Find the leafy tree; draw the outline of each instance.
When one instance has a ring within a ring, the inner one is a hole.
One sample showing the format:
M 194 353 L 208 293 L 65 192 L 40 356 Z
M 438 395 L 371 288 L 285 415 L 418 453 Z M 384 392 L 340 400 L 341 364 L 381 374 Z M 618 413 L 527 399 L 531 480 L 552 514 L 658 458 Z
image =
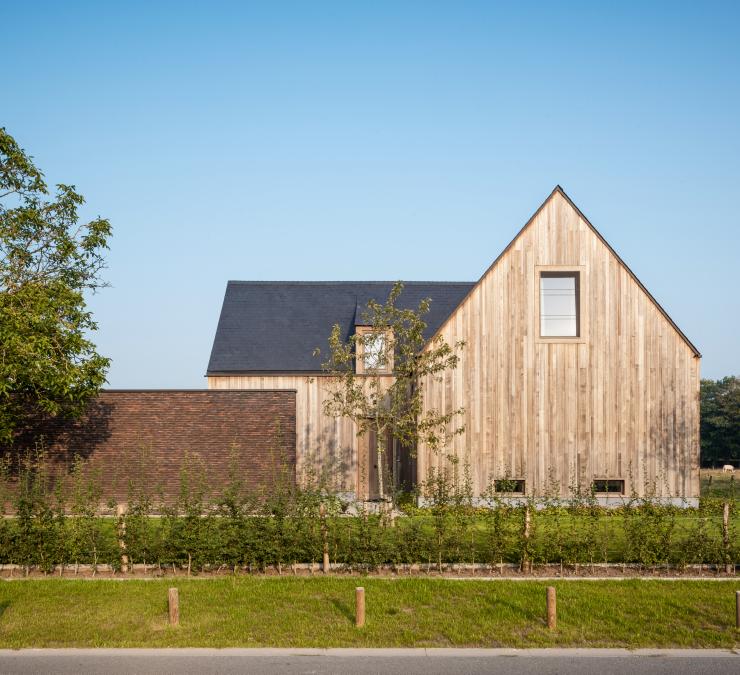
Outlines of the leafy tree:
M 104 266 L 103 254 L 112 229 L 107 219 L 98 218 L 86 223 L 79 223 L 78 209 L 85 201 L 72 185 L 59 184 L 55 194 L 51 195 L 40 171 L 4 128 L 0 128 L 0 439 L 8 442 L 14 433 L 32 414 L 80 414 L 91 396 L 95 395 L 104 382 L 109 360 L 99 355 L 87 335 L 97 327 L 86 307 L 84 295 L 103 286 L 100 273 Z
M 433 409 L 424 410 L 423 381 L 427 375 L 438 377 L 445 371 L 456 368 L 459 360 L 458 351 L 465 345 L 461 341 L 450 347 L 439 334 L 429 342 L 424 334 L 427 327 L 424 317 L 430 309 L 431 299 L 423 299 L 416 308 L 399 308 L 397 302 L 403 291 L 403 283 L 396 282 L 384 304 L 370 299 L 361 319 L 368 330 L 353 334 L 348 341 L 343 337 L 341 327 L 335 324 L 329 337 L 329 355 L 322 368 L 330 377 L 329 394 L 324 403 L 324 411 L 328 416 L 349 418 L 355 423 L 359 437 L 374 431 L 377 447 L 378 486 L 381 496 L 387 495 L 384 465 L 388 433 L 404 447 L 415 448 L 421 442 L 436 451 L 445 446 L 451 435 L 462 433 L 464 427 L 453 424 L 463 409 L 444 412 Z M 363 359 L 363 372 L 357 373 L 356 362 Z
M 719 463 L 732 463 L 736 465 L 740 462 L 740 379 L 735 376 L 729 376 L 719 380 L 702 380 L 700 392 L 701 420 L 701 458 L 704 465 Z

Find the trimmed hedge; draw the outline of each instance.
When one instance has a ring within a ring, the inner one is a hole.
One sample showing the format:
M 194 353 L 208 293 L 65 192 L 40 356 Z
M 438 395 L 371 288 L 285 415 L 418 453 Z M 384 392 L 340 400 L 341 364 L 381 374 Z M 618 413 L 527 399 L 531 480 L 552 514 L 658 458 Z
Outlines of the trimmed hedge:
M 529 497 L 513 505 L 491 490 L 484 496 L 490 508 L 474 507 L 468 481 L 453 471 L 431 474 L 421 488 L 427 507 L 419 508 L 407 504 L 398 515 L 371 513 L 361 505 L 349 505 L 318 481 L 307 481 L 305 487 L 297 489 L 289 479 L 278 476 L 268 492 L 247 493 L 234 471 L 225 490 L 211 494 L 202 467 L 187 464 L 182 470 L 180 495 L 175 503 L 167 504 L 130 483 L 127 513 L 117 516 L 113 502 L 101 509 L 99 482 L 78 459 L 64 490 L 51 479 L 43 459 L 24 462 L 13 477 L 4 475 L 2 501 L 7 516 L 0 519 L 0 562 L 51 570 L 57 565 L 108 564 L 119 570 L 124 551 L 130 563 L 182 567 L 194 572 L 221 567 L 258 569 L 321 561 L 325 543 L 332 561 L 367 570 L 383 564 L 422 564 L 436 568 L 448 563 L 483 563 L 554 564 L 625 563 L 645 565 L 734 564 L 740 558 L 734 509 L 727 533 L 722 530 L 722 501 L 704 499 L 696 509 L 664 505 L 657 499 L 631 499 L 621 508 L 601 508 L 593 496 L 575 490 L 568 501 Z

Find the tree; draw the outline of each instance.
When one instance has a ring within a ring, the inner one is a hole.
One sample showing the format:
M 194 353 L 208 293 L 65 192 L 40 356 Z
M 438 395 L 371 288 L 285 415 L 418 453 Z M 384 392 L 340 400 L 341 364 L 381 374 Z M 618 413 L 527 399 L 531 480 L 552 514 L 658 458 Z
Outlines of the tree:
M 88 336 L 97 327 L 85 303 L 85 293 L 95 291 L 105 285 L 100 276 L 111 228 L 109 221 L 100 217 L 86 223 L 79 223 L 78 209 L 85 201 L 72 185 L 59 184 L 55 194 L 51 195 L 40 171 L 4 128 L 0 128 L 0 441 L 11 441 L 14 432 L 35 415 L 79 415 L 104 382 L 109 360 L 99 355 Z
M 740 461 L 740 378 L 733 376 L 729 376 L 719 380 L 702 380 L 700 392 L 701 424 L 701 458 L 704 465 L 731 463 L 736 464 Z
M 403 291 L 403 283 L 396 282 L 384 304 L 370 299 L 362 318 L 366 328 L 345 340 L 340 326 L 335 324 L 329 337 L 329 357 L 321 367 L 329 376 L 329 392 L 324 404 L 324 411 L 328 416 L 349 418 L 354 421 L 359 436 L 375 431 L 377 447 L 378 486 L 381 497 L 386 495 L 383 457 L 387 449 L 386 439 L 388 432 L 404 447 L 415 448 L 421 443 L 436 451 L 448 443 L 452 436 L 463 432 L 464 428 L 453 423 L 464 412 L 462 408 L 446 412 L 433 409 L 424 410 L 423 381 L 426 376 L 440 377 L 445 371 L 456 368 L 464 342 L 449 346 L 439 334 L 428 342 L 424 334 L 427 327 L 424 317 L 429 312 L 431 299 L 423 299 L 415 309 L 401 309 L 395 305 Z

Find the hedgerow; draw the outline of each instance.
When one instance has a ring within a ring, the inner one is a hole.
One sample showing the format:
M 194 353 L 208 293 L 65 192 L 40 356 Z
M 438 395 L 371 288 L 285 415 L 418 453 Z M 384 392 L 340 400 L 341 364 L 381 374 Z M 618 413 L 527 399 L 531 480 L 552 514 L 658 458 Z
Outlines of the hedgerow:
M 216 489 L 208 484 L 206 469 L 197 457 L 187 457 L 181 469 L 178 493 L 173 499 L 147 489 L 144 480 L 130 479 L 124 511 L 114 502 L 103 503 L 100 476 L 78 457 L 66 481 L 54 480 L 42 452 L 25 457 L 11 472 L 7 464 L 0 467 L 0 563 L 48 571 L 106 564 L 116 570 L 136 564 L 152 569 L 178 568 L 195 574 L 205 570 L 260 571 L 271 567 L 282 573 L 298 563 L 321 563 L 325 545 L 332 564 L 340 563 L 357 570 L 370 570 L 382 565 L 417 565 L 430 570 L 457 563 L 478 563 L 493 567 L 512 562 L 526 570 L 536 564 L 585 565 L 600 563 L 636 564 L 646 568 L 695 564 L 734 565 L 740 558 L 736 529 L 735 503 L 731 504 L 729 527 L 723 530 L 723 501 L 703 498 L 697 508 L 675 506 L 649 494 L 644 498 L 630 497 L 619 507 L 602 508 L 592 493 L 572 487 L 569 499 L 531 496 L 512 499 L 502 494 L 502 478 L 492 482 L 481 499 L 474 499 L 468 469 L 453 462 L 445 469 L 433 469 L 419 487 L 420 507 L 413 498 L 398 501 L 404 505 L 394 511 L 371 504 L 352 504 L 315 476 L 296 485 L 288 470 L 267 488 L 251 492 L 241 479 L 234 460 L 225 484 Z

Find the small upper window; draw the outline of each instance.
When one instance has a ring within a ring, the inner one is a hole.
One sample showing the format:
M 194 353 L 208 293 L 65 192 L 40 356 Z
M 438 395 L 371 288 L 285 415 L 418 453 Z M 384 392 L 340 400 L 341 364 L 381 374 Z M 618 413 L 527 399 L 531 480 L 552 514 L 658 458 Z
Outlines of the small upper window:
M 393 354 L 388 351 L 393 348 L 389 344 L 390 332 L 376 329 L 368 326 L 357 327 L 357 335 L 358 339 L 356 345 L 357 358 L 356 363 L 358 373 L 378 373 L 382 374 L 391 373 L 393 369 Z
M 540 278 L 540 337 L 580 337 L 580 323 L 579 272 L 542 272 Z
M 386 337 L 384 333 L 369 334 L 364 340 L 363 349 L 363 357 L 365 370 L 386 370 L 385 362 L 386 358 L 385 352 L 386 344 Z

